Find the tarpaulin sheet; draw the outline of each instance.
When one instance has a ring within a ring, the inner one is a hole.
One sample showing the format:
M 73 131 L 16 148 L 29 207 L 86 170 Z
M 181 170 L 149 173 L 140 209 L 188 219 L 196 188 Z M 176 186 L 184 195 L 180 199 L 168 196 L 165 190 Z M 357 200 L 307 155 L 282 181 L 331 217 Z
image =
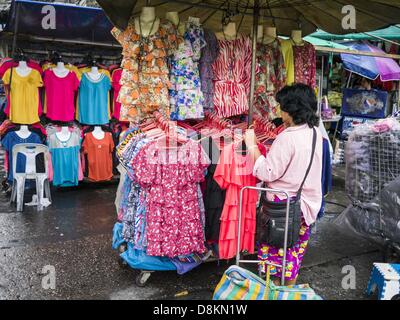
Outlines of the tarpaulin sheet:
M 13 32 L 15 27 L 17 11 L 17 5 L 19 11 L 18 30 L 18 34 L 50 38 L 81 41 L 97 42 L 117 44 L 110 32 L 113 26 L 112 25 L 102 10 L 97 8 L 85 7 L 63 4 L 29 1 L 26 0 L 22 1 L 13 1 L 11 6 L 9 18 L 4 31 Z M 49 26 L 47 18 L 50 12 L 55 12 L 55 28 L 51 29 L 43 28 L 43 24 Z M 46 6 L 54 7 L 54 11 L 48 11 Z

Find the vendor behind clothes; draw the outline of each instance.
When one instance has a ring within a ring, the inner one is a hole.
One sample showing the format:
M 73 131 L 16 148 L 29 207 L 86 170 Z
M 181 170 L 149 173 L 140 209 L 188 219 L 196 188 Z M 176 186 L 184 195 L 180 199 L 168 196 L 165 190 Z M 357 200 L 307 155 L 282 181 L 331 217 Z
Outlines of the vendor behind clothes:
M 269 188 L 284 190 L 288 192 L 291 197 L 295 197 L 303 179 L 310 161 L 312 150 L 313 132 L 312 128 L 316 127 L 317 139 L 315 153 L 311 169 L 301 194 L 301 207 L 303 218 L 299 239 L 295 246 L 287 249 L 287 262 L 285 275 L 286 285 L 295 284 L 310 236 L 310 225 L 315 222 L 322 203 L 321 179 L 322 171 L 323 147 L 322 135 L 318 129 L 319 119 L 317 115 L 317 102 L 313 88 L 303 84 L 296 84 L 292 86 L 287 86 L 277 93 L 276 97 L 282 112 L 282 119 L 286 128 L 282 133 L 278 135 L 266 157 L 262 156 L 257 146 L 257 141 L 254 130 L 247 130 L 245 137 L 246 145 L 255 162 L 253 175 L 265 182 Z M 283 249 L 265 245 L 259 249 L 259 255 L 263 260 L 276 264 L 282 264 Z M 282 270 L 272 266 L 271 275 L 280 278 Z M 284 197 L 280 198 L 276 195 L 272 195 L 272 201 L 285 201 Z

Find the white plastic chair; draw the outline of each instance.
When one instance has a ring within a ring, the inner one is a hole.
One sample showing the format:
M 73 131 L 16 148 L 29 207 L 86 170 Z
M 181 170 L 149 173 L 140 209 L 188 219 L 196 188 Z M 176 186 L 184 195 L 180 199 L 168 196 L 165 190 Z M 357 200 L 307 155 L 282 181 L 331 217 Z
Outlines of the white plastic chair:
M 38 199 L 37 209 L 38 211 L 43 210 L 43 201 L 42 201 L 44 193 L 51 203 L 50 182 L 49 184 L 48 173 L 49 151 L 47 146 L 41 144 L 25 143 L 15 145 L 12 150 L 13 182 L 11 198 L 10 203 L 17 202 L 17 211 L 23 211 L 24 203 L 24 195 L 26 179 L 34 179 L 36 182 L 36 191 Z M 16 172 L 17 164 L 17 158 L 19 153 L 25 155 L 26 159 L 25 172 L 21 173 Z M 36 167 L 36 157 L 42 153 L 44 156 L 44 173 L 38 173 Z

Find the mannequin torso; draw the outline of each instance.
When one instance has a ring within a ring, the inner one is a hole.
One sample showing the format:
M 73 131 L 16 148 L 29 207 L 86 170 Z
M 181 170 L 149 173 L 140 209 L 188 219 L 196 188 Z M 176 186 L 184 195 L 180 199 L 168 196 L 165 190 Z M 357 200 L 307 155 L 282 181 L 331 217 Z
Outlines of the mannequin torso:
M 304 44 L 304 40 L 302 38 L 302 31 L 300 30 L 293 30 L 291 36 L 292 42 L 297 46 L 303 46 Z
M 200 18 L 190 16 L 188 19 L 188 23 L 189 22 L 193 23 L 197 25 L 201 25 Z
M 101 74 L 98 69 L 99 68 L 94 66 L 92 67 L 90 72 L 88 72 L 89 77 L 93 80 L 96 81 L 100 79 L 101 75 Z
M 263 25 L 258 25 L 257 34 L 257 42 L 261 43 L 263 40 L 264 33 L 264 29 Z
M 63 126 L 62 128 L 61 126 L 61 131 L 57 132 L 56 135 L 58 139 L 62 142 L 66 142 L 70 139 L 71 135 L 71 131 L 70 133 L 68 126 Z
M 94 137 L 98 140 L 100 140 L 104 139 L 105 135 L 105 133 L 100 126 L 95 126 L 93 131 L 92 133 Z
M 140 17 L 140 20 L 139 18 L 135 18 L 135 29 L 137 33 L 144 37 L 147 37 L 153 35 L 158 31 L 160 24 L 160 19 L 156 17 L 155 12 L 155 8 L 153 7 L 143 7 Z
M 16 72 L 19 76 L 24 77 L 28 76 L 32 70 L 32 68 L 28 67 L 26 61 L 20 61 L 18 67 L 15 68 Z
M 223 32 L 216 33 L 216 37 L 220 40 L 236 40 L 238 36 L 236 26 L 237 25 L 233 22 L 231 22 L 223 28 Z
M 56 67 L 52 69 L 56 76 L 60 78 L 63 78 L 67 76 L 69 72 L 69 71 L 65 66 L 63 62 L 58 62 Z
M 183 35 L 185 32 L 185 24 L 181 22 L 178 12 L 167 12 L 166 15 L 166 19 L 173 23 L 177 28 L 178 31 L 180 35 Z
M 276 29 L 275 27 L 267 27 L 265 30 L 265 35 L 263 39 L 263 43 L 266 44 L 270 44 L 274 42 L 277 38 L 277 34 Z
M 27 125 L 21 125 L 19 130 L 15 132 L 17 133 L 16 134 L 22 139 L 27 139 L 31 134 L 31 132 L 29 130 Z

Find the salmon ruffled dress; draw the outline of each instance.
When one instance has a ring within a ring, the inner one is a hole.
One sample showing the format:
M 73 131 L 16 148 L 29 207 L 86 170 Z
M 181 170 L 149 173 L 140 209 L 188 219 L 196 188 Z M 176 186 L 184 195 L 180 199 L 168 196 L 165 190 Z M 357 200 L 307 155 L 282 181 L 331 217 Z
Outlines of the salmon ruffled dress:
M 121 109 L 120 120 L 137 123 L 147 118 L 152 115 L 154 111 L 158 111 L 165 115 L 169 114 L 170 101 L 169 90 L 171 86 L 169 79 L 169 71 L 167 59 L 174 51 L 177 46 L 177 31 L 173 24 L 168 21 L 161 19 L 158 31 L 154 34 L 147 37 L 142 37 L 139 32 L 135 30 L 135 25 L 134 18 L 131 19 L 126 30 L 122 31 L 114 27 L 112 33 L 123 48 L 122 54 L 123 56 L 122 66 L 123 70 L 120 82 L 121 88 L 118 96 L 117 101 L 121 103 Z
M 246 186 L 256 186 L 256 178 L 252 175 L 252 171 L 254 162 L 250 156 L 240 154 L 240 147 L 237 152 L 233 143 L 224 148 L 220 157 L 219 163 L 214 174 L 214 179 L 222 189 L 226 190 L 226 194 L 224 206 L 221 216 L 221 222 L 219 240 L 219 259 L 231 259 L 236 255 L 238 234 L 239 208 L 240 194 L 241 189 Z M 243 207 L 241 225 L 241 244 L 240 251 L 254 252 L 255 246 L 256 220 L 256 206 L 258 199 L 258 192 L 253 190 L 246 190 L 243 194 Z

